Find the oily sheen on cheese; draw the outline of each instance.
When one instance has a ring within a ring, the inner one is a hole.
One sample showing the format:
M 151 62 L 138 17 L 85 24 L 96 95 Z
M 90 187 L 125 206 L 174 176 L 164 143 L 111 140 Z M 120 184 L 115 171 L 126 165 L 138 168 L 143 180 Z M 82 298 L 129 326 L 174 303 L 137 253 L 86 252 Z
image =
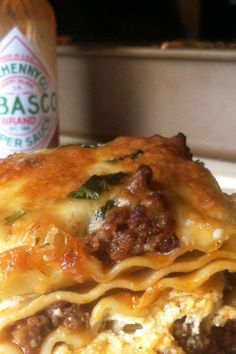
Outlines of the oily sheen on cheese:
M 0 162 L 0 353 L 50 354 L 125 353 L 199 353 L 215 353 L 226 354 L 236 351 L 236 285 L 236 198 L 223 193 L 208 169 L 199 161 L 194 161 L 182 133 L 172 138 L 166 138 L 156 135 L 150 138 L 120 137 L 106 144 L 90 145 L 72 145 L 26 154 L 15 154 Z

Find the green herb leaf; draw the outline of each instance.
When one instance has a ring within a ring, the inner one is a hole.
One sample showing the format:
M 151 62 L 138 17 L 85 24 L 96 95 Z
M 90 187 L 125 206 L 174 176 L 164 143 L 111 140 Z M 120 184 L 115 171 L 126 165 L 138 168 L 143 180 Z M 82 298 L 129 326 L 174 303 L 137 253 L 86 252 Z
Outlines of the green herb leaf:
M 73 191 L 68 195 L 74 199 L 90 199 L 95 200 L 99 198 L 100 194 L 97 192 L 92 190 L 85 186 L 83 186 L 77 191 Z
M 97 142 L 99 143 L 88 143 L 80 144 L 81 147 L 88 148 L 95 148 L 105 146 L 105 144 L 103 143 Z
M 68 196 L 74 199 L 90 199 L 95 200 L 99 198 L 102 192 L 109 190 L 109 185 L 116 185 L 120 184 L 127 175 L 128 174 L 126 174 L 122 172 L 118 172 L 118 173 L 100 176 L 94 175 L 88 179 L 86 183 L 82 185 L 78 191 L 72 191 Z
M 88 148 L 92 148 L 90 149 L 95 148 L 105 146 L 105 143 L 100 143 L 101 142 L 97 143 L 71 143 L 62 145 L 57 148 L 62 149 L 68 147 L 77 147 Z
M 96 213 L 96 219 L 103 221 L 105 218 L 107 212 L 108 212 L 115 207 L 115 203 L 114 200 L 108 200 L 105 205 L 99 208 Z
M 7 216 L 2 219 L 4 224 L 5 222 L 6 224 L 11 223 L 15 221 L 21 217 L 26 214 L 26 211 L 22 209 L 21 209 L 17 211 L 12 214 L 11 214 Z
M 135 153 L 123 156 L 115 159 L 109 160 L 109 162 L 115 163 L 119 161 L 122 161 L 129 158 L 133 160 L 135 160 L 139 157 L 143 155 L 144 151 L 140 149 L 138 149 Z
M 135 160 L 139 157 L 143 155 L 144 151 L 143 153 L 143 150 L 139 149 L 133 154 L 132 154 L 130 158 L 133 160 Z
M 122 172 L 117 172 L 119 173 L 111 174 L 103 176 L 105 180 L 108 184 L 114 185 L 118 185 L 123 182 L 124 178 L 128 175 L 127 174 Z

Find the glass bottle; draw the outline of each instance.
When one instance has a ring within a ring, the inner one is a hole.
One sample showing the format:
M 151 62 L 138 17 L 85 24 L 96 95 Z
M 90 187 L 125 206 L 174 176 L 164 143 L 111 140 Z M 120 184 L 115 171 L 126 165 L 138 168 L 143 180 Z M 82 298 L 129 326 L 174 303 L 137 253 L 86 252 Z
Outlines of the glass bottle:
M 22 152 L 57 146 L 58 142 L 58 120 L 57 105 L 56 82 L 56 24 L 54 11 L 47 0 L 0 0 L 0 157 L 4 157 L 16 152 Z

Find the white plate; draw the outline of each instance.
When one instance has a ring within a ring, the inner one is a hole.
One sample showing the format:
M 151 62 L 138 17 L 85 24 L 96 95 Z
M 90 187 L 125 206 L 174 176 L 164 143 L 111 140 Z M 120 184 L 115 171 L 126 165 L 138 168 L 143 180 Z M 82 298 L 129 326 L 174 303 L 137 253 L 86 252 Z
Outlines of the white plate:
M 205 165 L 211 172 L 215 177 L 222 189 L 227 193 L 236 193 L 236 163 L 224 161 L 198 157 L 199 160 L 203 161 Z

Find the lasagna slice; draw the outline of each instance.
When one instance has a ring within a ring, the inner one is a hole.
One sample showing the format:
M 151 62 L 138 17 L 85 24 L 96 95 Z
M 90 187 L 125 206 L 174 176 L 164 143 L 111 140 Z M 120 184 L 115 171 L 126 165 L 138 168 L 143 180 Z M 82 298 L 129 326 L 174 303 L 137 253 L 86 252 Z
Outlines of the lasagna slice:
M 121 137 L 104 145 L 76 145 L 26 154 L 16 154 L 0 162 L 0 354 L 64 354 L 143 353 L 157 354 L 210 353 L 227 354 L 236 352 L 236 197 L 223 194 L 215 179 L 200 161 L 194 161 L 181 133 L 172 138 L 165 138 L 157 135 L 149 138 Z

